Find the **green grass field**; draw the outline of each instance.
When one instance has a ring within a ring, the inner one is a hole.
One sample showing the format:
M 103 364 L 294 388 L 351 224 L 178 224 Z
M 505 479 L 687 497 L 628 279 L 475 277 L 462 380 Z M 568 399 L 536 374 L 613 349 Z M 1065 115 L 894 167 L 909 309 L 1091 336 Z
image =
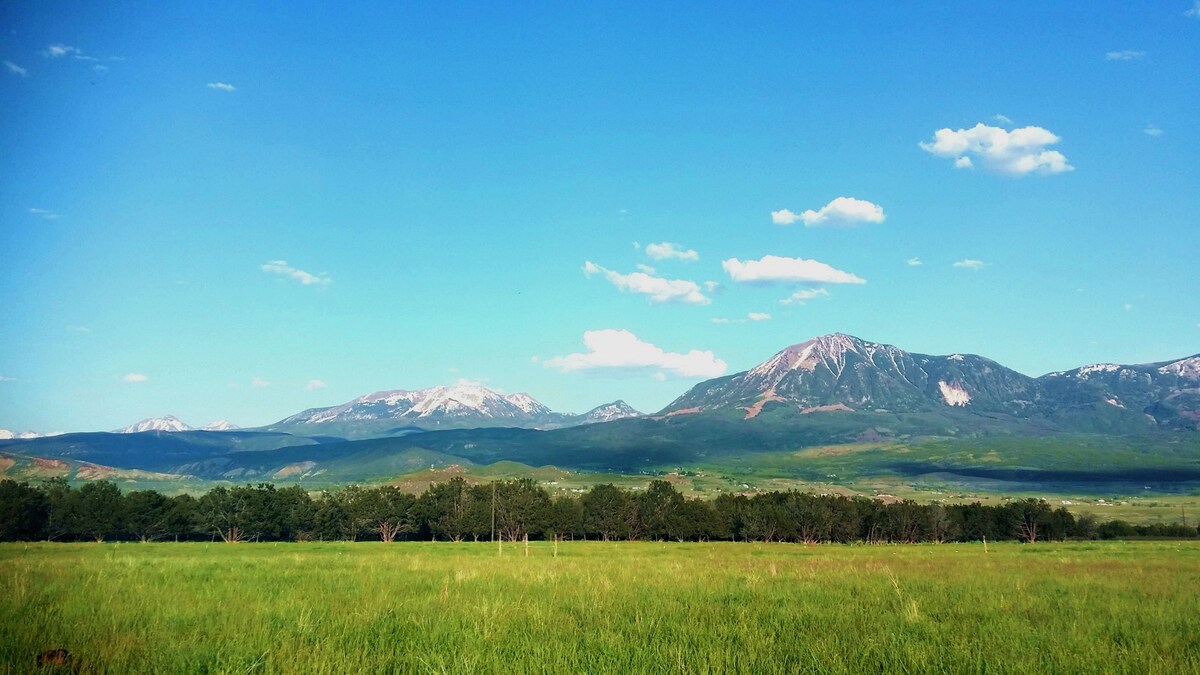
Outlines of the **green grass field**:
M 471 672 L 1057 672 L 1200 673 L 1200 542 L 1114 542 L 1023 545 L 853 546 L 567 542 L 553 558 L 551 542 L 535 542 L 527 558 L 519 545 L 506 546 L 502 558 L 491 544 L 4 544 L 0 554 L 0 671 L 28 672 L 41 651 L 66 647 L 87 672 Z

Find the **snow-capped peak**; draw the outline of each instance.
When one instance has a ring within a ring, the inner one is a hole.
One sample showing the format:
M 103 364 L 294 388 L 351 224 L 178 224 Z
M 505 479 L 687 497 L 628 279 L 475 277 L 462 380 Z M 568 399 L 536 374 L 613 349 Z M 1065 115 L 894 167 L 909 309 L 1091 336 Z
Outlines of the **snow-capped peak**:
M 6 429 L 0 429 L 0 440 L 29 439 L 38 438 L 43 435 L 31 431 L 17 432 Z M 49 435 L 56 435 L 54 434 L 46 434 Z
M 456 420 L 467 421 L 476 418 L 491 420 L 525 422 L 553 415 L 549 409 L 531 396 L 523 393 L 504 395 L 481 384 L 465 380 L 449 386 L 439 386 L 418 390 L 385 390 L 362 396 L 339 406 L 305 411 L 284 421 L 288 423 L 317 424 L 366 420 L 405 420 L 421 423 L 440 424 Z
M 534 415 L 544 414 L 550 412 L 548 408 L 526 393 L 516 393 L 504 397 L 505 400 L 515 405 L 527 414 Z
M 1160 373 L 1167 374 L 1173 374 L 1186 379 L 1191 379 L 1200 380 L 1200 355 L 1197 355 L 1170 363 L 1158 369 Z
M 193 429 L 188 425 L 172 415 L 166 415 L 161 417 L 144 419 L 134 424 L 117 431 L 119 433 L 136 433 L 148 431 L 177 432 L 186 431 Z
M 604 422 L 633 417 L 639 417 L 643 414 L 632 407 L 622 400 L 616 400 L 618 401 L 598 406 L 582 416 L 589 422 Z
M 238 425 L 232 423 L 224 419 L 219 419 L 200 427 L 201 430 L 212 431 L 227 431 L 241 429 Z

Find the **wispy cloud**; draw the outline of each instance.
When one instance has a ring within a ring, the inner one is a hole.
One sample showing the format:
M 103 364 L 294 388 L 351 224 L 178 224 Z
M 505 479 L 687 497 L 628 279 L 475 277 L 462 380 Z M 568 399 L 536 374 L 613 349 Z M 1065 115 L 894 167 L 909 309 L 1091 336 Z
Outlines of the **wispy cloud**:
M 1152 124 L 1143 129 L 1144 133 L 1152 137 L 1159 137 L 1163 135 L 1163 130 L 1156 125 Z
M 44 209 L 38 208 L 29 208 L 28 211 L 31 215 L 34 215 L 46 220 L 55 220 L 63 217 L 59 213 Z
M 777 224 L 785 225 L 794 223 L 797 219 L 803 221 L 806 226 L 812 227 L 828 225 L 837 226 L 850 226 L 865 222 L 878 223 L 885 221 L 883 208 L 869 201 L 845 196 L 836 198 L 818 210 L 810 209 L 798 214 L 786 209 L 771 212 L 772 221 Z
M 935 132 L 933 141 L 918 143 L 923 150 L 940 157 L 954 159 L 955 168 L 974 168 L 977 162 L 986 170 L 1016 176 L 1023 176 L 1031 173 L 1046 174 L 1056 174 L 1074 170 L 1063 153 L 1045 148 L 1060 142 L 1061 138 L 1044 128 L 1031 126 L 1010 130 L 978 123 L 974 128 L 953 130 L 946 127 Z
M 262 271 L 294 280 L 304 285 L 327 285 L 334 282 L 326 273 L 315 274 L 293 267 L 284 260 L 275 260 L 264 263 L 261 267 Z
M 122 381 L 128 383 L 144 383 L 148 381 L 147 376 L 141 373 L 132 372 L 122 376 Z
M 304 388 L 308 391 L 314 391 L 324 389 L 327 387 L 326 383 L 319 379 L 310 379 L 306 384 Z
M 818 283 L 841 284 L 865 284 L 865 280 L 851 273 L 836 269 L 825 263 L 814 260 L 768 255 L 758 260 L 742 261 L 736 258 L 727 259 L 722 262 L 723 267 L 733 281 L 743 283 Z
M 84 326 L 70 325 L 65 328 L 70 332 L 86 334 L 90 334 L 92 332 L 91 328 Z
M 271 382 L 257 376 L 253 376 L 250 383 L 252 387 L 259 388 L 269 388 L 272 384 Z
M 749 322 L 754 322 L 767 321 L 773 319 L 771 314 L 759 312 L 749 312 L 745 318 L 729 318 L 719 317 L 710 319 L 711 323 L 719 325 L 736 324 L 743 324 Z
M 712 301 L 700 291 L 700 287 L 694 282 L 680 279 L 670 280 L 642 272 L 635 272 L 628 274 L 621 274 L 587 260 L 582 271 L 587 275 L 602 274 L 608 281 L 621 290 L 648 296 L 652 303 L 661 303 L 707 304 Z
M 583 340 L 587 351 L 549 359 L 544 362 L 544 366 L 568 373 L 594 371 L 637 374 L 649 373 L 657 377 L 707 378 L 719 376 L 727 370 L 727 363 L 716 357 L 711 351 L 691 350 L 685 353 L 668 352 L 652 344 L 641 340 L 628 330 L 604 329 L 584 332 Z
M 217 90 L 227 92 L 232 92 L 236 91 L 236 87 L 231 84 L 223 82 L 213 82 L 206 85 L 209 89 Z
M 913 257 L 906 260 L 906 265 L 911 266 L 920 266 L 923 264 L 922 260 L 918 257 Z
M 5 60 L 3 63 L 5 67 L 10 73 L 23 77 L 27 77 L 28 73 L 27 69 L 11 61 Z
M 1002 114 L 997 114 L 992 117 L 993 120 L 1005 125 L 1013 125 L 1013 120 L 1006 116 Z
M 1194 4 L 1191 8 L 1184 12 L 1184 15 L 1191 18 L 1200 18 L 1200 0 L 1194 0 Z
M 807 288 L 797 290 L 788 297 L 780 301 L 780 304 L 787 305 L 803 305 L 812 299 L 828 297 L 830 292 L 823 288 Z
M 674 259 L 686 261 L 695 261 L 699 258 L 698 253 L 694 250 L 684 248 L 678 244 L 667 242 L 653 243 L 646 245 L 645 252 L 650 259 L 659 260 L 663 260 Z
M 81 50 L 75 47 L 60 43 L 48 45 L 42 53 L 46 58 L 60 58 L 73 55 L 82 55 Z
M 954 262 L 952 267 L 963 269 L 978 270 L 987 266 L 987 263 L 980 260 L 967 258 Z
M 20 380 L 17 378 L 8 376 L 0 375 L 0 382 L 15 382 Z
M 1128 61 L 1137 60 L 1145 57 L 1146 52 L 1141 50 L 1136 50 L 1126 49 L 1106 52 L 1105 59 L 1109 61 Z

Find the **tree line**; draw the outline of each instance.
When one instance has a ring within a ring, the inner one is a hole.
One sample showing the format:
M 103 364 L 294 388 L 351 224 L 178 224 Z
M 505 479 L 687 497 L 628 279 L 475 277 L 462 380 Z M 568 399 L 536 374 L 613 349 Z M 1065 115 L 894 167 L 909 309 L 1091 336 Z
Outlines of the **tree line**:
M 94 481 L 75 488 L 62 478 L 31 484 L 0 480 L 0 541 L 183 541 L 444 540 L 459 541 L 549 539 L 799 542 L 804 543 L 898 543 L 1019 540 L 1031 543 L 1072 538 L 1197 537 L 1199 528 L 1178 524 L 1135 525 L 1118 520 L 1103 522 L 1088 514 L 1078 516 L 1037 499 L 1012 500 L 1001 504 L 921 504 L 907 500 L 888 504 L 871 498 L 807 494 L 795 491 L 743 495 L 723 494 L 712 500 L 686 499 L 668 481 L 654 480 L 646 489 L 626 490 L 609 484 L 597 485 L 579 495 L 553 495 L 530 478 L 472 485 L 459 476 L 415 495 L 391 486 L 370 487 L 352 486 L 313 495 L 300 486 L 279 487 L 269 483 L 213 488 L 198 498 L 187 494 L 168 496 L 153 490 L 121 491 L 112 481 Z

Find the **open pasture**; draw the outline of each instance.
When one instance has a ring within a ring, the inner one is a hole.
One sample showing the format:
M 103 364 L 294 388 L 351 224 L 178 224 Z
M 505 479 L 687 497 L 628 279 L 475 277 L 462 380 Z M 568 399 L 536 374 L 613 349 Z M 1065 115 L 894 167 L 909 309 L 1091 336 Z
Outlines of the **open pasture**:
M 555 554 L 551 542 L 505 546 L 502 558 L 492 544 L 413 543 L 207 544 L 5 544 L 0 549 L 0 671 L 31 671 L 40 652 L 62 648 L 87 672 L 775 672 L 1200 672 L 1200 544 L 1188 541 L 1019 544 L 876 546 L 717 543 L 565 542 Z

